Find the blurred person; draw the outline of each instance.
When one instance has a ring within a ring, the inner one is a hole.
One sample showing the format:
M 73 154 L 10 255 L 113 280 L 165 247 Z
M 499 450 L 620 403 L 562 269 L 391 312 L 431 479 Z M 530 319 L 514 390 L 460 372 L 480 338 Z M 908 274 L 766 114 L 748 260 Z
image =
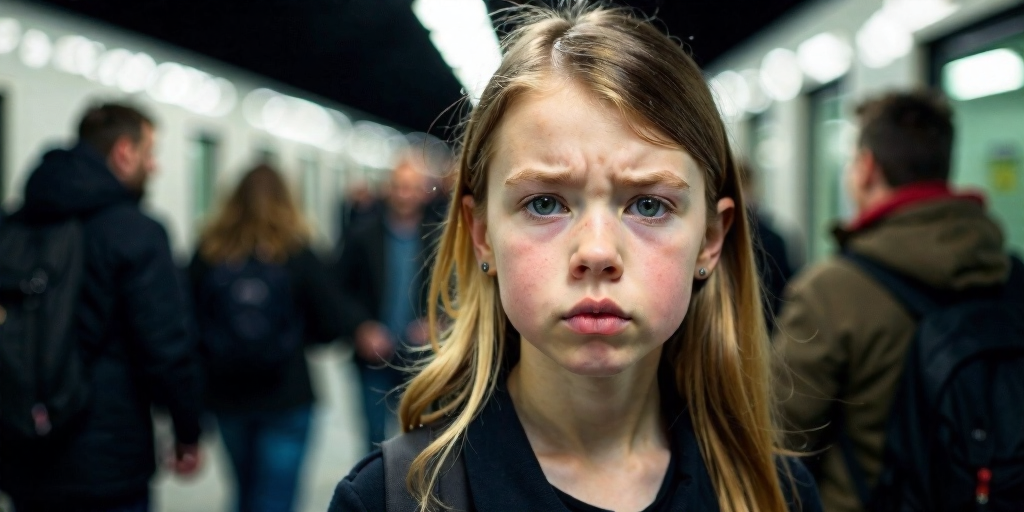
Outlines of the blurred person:
M 0 436 L 0 488 L 11 495 L 17 512 L 49 511 L 86 512 L 143 512 L 150 508 L 150 482 L 156 467 L 151 405 L 165 406 L 173 422 L 174 452 L 169 459 L 172 469 L 183 476 L 194 473 L 200 465 L 201 376 L 194 343 L 187 329 L 186 305 L 164 227 L 141 211 L 139 203 L 158 165 L 154 156 L 155 128 L 153 121 L 131 106 L 106 104 L 88 110 L 80 121 L 76 146 L 47 152 L 26 183 L 23 206 L 10 221 L 40 226 L 74 222 L 81 226 L 81 244 L 69 244 L 70 252 L 81 248 L 83 266 L 72 323 L 75 352 L 48 355 L 52 358 L 66 357 L 65 368 L 82 372 L 59 376 L 80 383 L 79 389 L 89 392 L 78 415 L 58 432 L 55 416 L 65 404 L 36 405 L 32 412 L 41 439 L 21 442 L 6 428 Z M 24 369 L 5 365 L 0 371 L 7 375 Z M 15 343 L 8 329 L 2 343 Z M 61 317 L 41 319 L 52 324 L 62 322 Z M 16 399 L 7 395 L 5 406 Z
M 628 12 L 575 2 L 562 11 L 540 8 L 521 11 L 516 31 L 507 38 L 503 59 L 466 121 L 455 198 L 438 247 L 431 285 L 430 334 L 433 357 L 411 381 L 402 398 L 399 418 L 404 432 L 356 465 L 337 487 L 330 511 L 443 510 L 482 511 L 680 511 L 773 512 L 820 511 L 820 501 L 805 469 L 776 445 L 768 362 L 769 350 L 744 199 L 725 128 L 701 71 L 678 42 Z
M 356 348 L 356 362 L 361 379 L 363 407 L 368 427 L 368 450 L 386 439 L 388 426 L 393 419 L 394 401 L 392 391 L 404 382 L 404 372 L 395 366 L 404 366 L 411 354 L 407 347 L 421 345 L 426 341 L 423 319 L 426 313 L 424 278 L 427 260 L 436 228 L 426 224 L 424 211 L 428 196 L 426 163 L 413 151 L 407 151 L 400 159 L 389 179 L 384 209 L 373 218 L 355 228 L 342 251 L 334 270 L 338 285 L 349 302 L 356 305 L 348 310 L 356 320 L 357 329 L 352 333 Z
M 948 105 L 940 98 L 925 92 L 896 92 L 869 99 L 857 108 L 860 132 L 855 156 L 848 166 L 845 185 L 857 208 L 857 218 L 833 232 L 843 253 L 803 271 L 788 285 L 774 340 L 780 356 L 777 370 L 782 397 L 781 410 L 792 449 L 824 451 L 814 469 L 827 512 L 889 510 L 869 503 L 879 490 L 908 489 L 901 484 L 944 470 L 939 460 L 897 470 L 892 456 L 908 448 L 902 437 L 887 439 L 894 426 L 932 411 L 927 403 L 897 399 L 898 393 L 911 392 L 922 382 L 914 379 L 900 386 L 901 378 L 920 378 L 916 362 L 928 352 L 907 352 L 942 333 L 918 331 L 918 321 L 931 321 L 905 293 L 907 288 L 937 306 L 949 306 L 985 292 L 998 297 L 1010 275 L 1011 264 L 1000 228 L 986 211 L 982 196 L 954 191 L 949 184 L 954 127 Z M 970 510 L 989 498 L 979 493 L 990 484 L 979 480 L 976 504 L 974 467 L 966 472 L 963 489 L 952 481 L 923 483 L 917 491 L 928 499 L 946 495 L 931 504 L 904 502 L 899 510 Z M 911 433 L 911 442 L 930 450 L 927 439 L 948 425 L 923 415 L 927 424 Z M 1008 508 L 994 508 L 1000 490 L 995 487 L 1000 478 L 1016 478 L 1018 493 L 1024 472 L 1018 463 L 1016 477 L 1011 470 L 995 473 L 989 510 L 1022 510 L 1024 502 Z M 1017 418 L 1018 427 L 1001 431 L 1024 433 L 1017 404 L 995 402 L 993 406 Z M 938 442 L 937 451 L 953 451 L 981 439 L 947 439 Z M 983 403 L 999 397 L 989 381 L 971 392 L 984 394 Z M 999 336 L 1012 340 L 1015 335 L 1008 320 Z M 885 468 L 893 469 L 894 479 L 883 478 Z M 988 422 L 994 418 L 980 417 L 969 421 Z
M 745 195 L 748 199 L 748 208 L 755 232 L 755 260 L 763 288 L 764 301 L 766 320 L 769 330 L 774 330 L 774 319 L 780 310 L 782 296 L 786 285 L 794 273 L 786 240 L 775 228 L 773 219 L 761 209 L 757 189 L 759 174 L 749 161 L 740 161 L 738 166 L 742 181 Z
M 309 343 L 333 341 L 342 331 L 343 309 L 336 289 L 323 277 L 328 273 L 310 248 L 310 231 L 279 173 L 268 165 L 259 165 L 246 173 L 217 216 L 204 231 L 189 270 L 197 316 L 197 324 L 208 373 L 207 407 L 214 413 L 233 468 L 237 492 L 235 509 L 240 512 L 285 512 L 293 509 L 311 424 L 314 396 L 304 349 Z
M 357 179 L 348 186 L 343 200 L 339 203 L 340 229 L 341 235 L 337 243 L 337 249 L 339 253 L 343 248 L 345 239 L 351 234 L 355 227 L 368 219 L 373 219 L 382 207 L 382 201 L 374 192 L 369 183 L 364 179 Z

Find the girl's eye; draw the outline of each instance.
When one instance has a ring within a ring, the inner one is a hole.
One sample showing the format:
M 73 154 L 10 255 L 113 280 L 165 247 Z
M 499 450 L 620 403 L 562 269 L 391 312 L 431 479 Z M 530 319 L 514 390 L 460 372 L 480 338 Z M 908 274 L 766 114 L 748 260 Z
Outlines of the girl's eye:
M 527 208 L 531 213 L 542 216 L 547 216 L 564 210 L 565 209 L 558 200 L 551 196 L 538 196 L 530 201 L 527 205 Z
M 641 197 L 631 205 L 630 210 L 634 213 L 643 217 L 652 218 L 660 217 L 666 213 L 665 205 L 662 201 L 652 197 Z

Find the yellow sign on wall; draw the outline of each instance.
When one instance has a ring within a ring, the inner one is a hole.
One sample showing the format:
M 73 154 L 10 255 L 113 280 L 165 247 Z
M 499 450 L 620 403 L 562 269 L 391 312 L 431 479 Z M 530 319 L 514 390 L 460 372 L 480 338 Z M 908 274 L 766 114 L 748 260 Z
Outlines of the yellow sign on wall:
M 1021 161 L 1019 152 L 1014 145 L 1005 145 L 994 148 L 989 164 L 989 178 L 992 191 L 998 193 L 1007 193 L 1012 192 L 1016 189 L 1018 185 Z

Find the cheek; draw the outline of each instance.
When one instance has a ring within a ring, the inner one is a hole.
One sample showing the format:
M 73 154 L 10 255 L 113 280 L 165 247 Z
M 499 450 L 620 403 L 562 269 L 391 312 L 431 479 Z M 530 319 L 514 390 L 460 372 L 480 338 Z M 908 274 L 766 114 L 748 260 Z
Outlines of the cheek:
M 657 238 L 638 236 L 632 263 L 626 270 L 634 273 L 637 283 L 643 291 L 640 295 L 643 309 L 652 329 L 659 338 L 666 339 L 673 334 L 682 322 L 688 309 L 691 296 L 695 271 L 695 265 L 700 249 L 701 237 L 690 233 L 675 233 L 670 235 L 660 233 Z
M 517 330 L 526 334 L 542 323 L 558 306 L 557 299 L 565 278 L 565 271 L 552 244 L 538 243 L 537 237 L 521 232 L 513 232 L 509 230 L 496 232 L 493 246 L 501 301 L 506 314 Z

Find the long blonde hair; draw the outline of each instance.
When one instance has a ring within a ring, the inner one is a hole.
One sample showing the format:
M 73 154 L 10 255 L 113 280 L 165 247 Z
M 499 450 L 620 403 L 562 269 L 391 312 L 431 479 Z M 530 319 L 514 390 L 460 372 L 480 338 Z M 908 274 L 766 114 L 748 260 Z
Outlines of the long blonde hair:
M 211 263 L 236 262 L 255 255 L 266 261 L 281 263 L 308 243 L 310 236 L 308 225 L 292 197 L 285 181 L 276 170 L 265 164 L 261 164 L 248 171 L 201 237 L 199 253 L 204 260 Z
M 435 307 L 429 309 L 433 357 L 407 386 L 398 412 L 404 430 L 443 419 L 447 427 L 414 461 L 406 482 L 425 511 L 438 504 L 431 492 L 443 468 L 441 462 L 458 450 L 464 433 L 492 394 L 513 328 L 503 314 L 496 282 L 476 269 L 469 228 L 461 214 L 461 197 L 469 193 L 482 213 L 486 200 L 488 166 L 496 128 L 514 99 L 541 86 L 552 75 L 569 78 L 618 108 L 640 136 L 655 143 L 683 148 L 704 169 L 709 219 L 714 217 L 719 198 L 733 197 L 737 214 L 726 237 L 719 266 L 701 288 L 696 286 L 684 322 L 667 344 L 663 356 L 674 367 L 678 392 L 686 401 L 700 448 L 723 512 L 782 512 L 787 510 L 777 471 L 778 435 L 774 426 L 769 377 L 769 348 L 752 248 L 751 230 L 725 129 L 700 69 L 676 42 L 626 11 L 579 4 L 561 11 L 531 8 L 519 18 L 520 26 L 505 40 L 505 57 L 465 124 L 455 192 L 438 248 L 429 293 L 443 309 L 443 319 Z M 651 133 L 665 134 L 660 141 Z

